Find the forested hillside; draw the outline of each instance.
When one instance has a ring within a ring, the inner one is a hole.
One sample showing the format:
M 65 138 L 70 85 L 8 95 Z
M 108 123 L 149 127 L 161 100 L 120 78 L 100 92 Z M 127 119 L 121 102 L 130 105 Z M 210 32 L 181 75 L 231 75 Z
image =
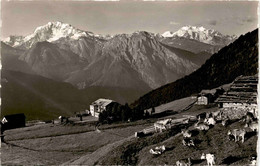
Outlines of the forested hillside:
M 142 110 L 156 106 L 181 98 L 192 95 L 193 94 L 198 93 L 203 89 L 211 89 L 233 81 L 237 76 L 242 75 L 253 75 L 257 74 L 258 70 L 258 29 L 253 31 L 239 37 L 236 41 L 225 47 L 215 54 L 202 65 L 199 69 L 187 76 L 176 81 L 172 83 L 167 84 L 148 93 L 141 97 L 136 101 L 131 105 L 139 110 Z

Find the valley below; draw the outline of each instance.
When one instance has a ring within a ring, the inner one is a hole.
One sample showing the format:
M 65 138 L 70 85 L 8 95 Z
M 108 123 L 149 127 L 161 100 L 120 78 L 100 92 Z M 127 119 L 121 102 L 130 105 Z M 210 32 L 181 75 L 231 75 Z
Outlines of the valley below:
M 199 162 L 194 165 L 205 165 L 206 161 L 199 160 L 201 154 L 207 152 L 215 153 L 216 158 L 216 164 L 227 165 L 246 165 L 248 162 L 248 156 L 255 155 L 257 135 L 250 135 L 246 137 L 245 143 L 237 143 L 229 141 L 226 134 L 229 129 L 240 127 L 242 124 L 238 121 L 226 127 L 222 126 L 221 123 L 217 123 L 214 127 L 206 132 L 200 131 L 196 138 L 201 141 L 195 148 L 183 146 L 181 142 L 181 126 L 177 126 L 169 130 L 141 138 L 135 138 L 134 133 L 150 127 L 159 119 L 171 118 L 175 120 L 195 116 L 204 112 L 216 112 L 219 108 L 213 105 L 209 106 L 204 106 L 194 105 L 194 100 L 190 96 L 156 108 L 160 114 L 160 109 L 173 108 L 178 108 L 173 111 L 178 113 L 157 118 L 151 118 L 130 122 L 99 125 L 97 129 L 96 124 L 96 119 L 88 116 L 89 122 L 64 124 L 57 123 L 53 124 L 49 123 L 36 125 L 18 129 L 8 130 L 4 132 L 5 138 L 5 143 L 1 142 L 1 161 L 3 165 L 17 164 L 28 165 L 100 165 L 123 165 L 127 163 L 137 165 L 161 165 L 165 164 L 170 165 L 174 165 L 177 160 L 190 156 L 193 160 Z M 156 156 L 149 153 L 149 149 L 160 145 L 164 145 L 168 148 L 162 155 Z M 234 160 L 227 159 L 230 155 Z M 186 109 L 191 103 L 192 107 Z
M 76 165 L 82 164 L 87 165 L 92 165 L 97 162 L 102 158 L 109 155 L 110 152 L 117 147 L 128 141 L 138 139 L 134 137 L 135 132 L 142 130 L 153 125 L 156 120 L 155 118 L 141 120 L 134 122 L 128 123 L 108 124 L 102 125 L 97 128 L 101 131 L 96 130 L 97 119 L 89 116 L 90 122 L 75 124 L 41 124 L 18 129 L 8 130 L 4 132 L 6 143 L 1 142 L 1 154 L 2 164 L 43 165 L 59 165 L 65 163 L 65 165 L 71 164 Z M 195 100 L 188 98 L 184 99 L 178 100 L 173 103 L 170 103 L 168 108 L 177 106 L 178 109 L 174 111 L 180 111 L 185 108 Z M 162 111 L 158 106 L 157 110 L 160 112 Z M 176 117 L 182 117 L 181 113 Z

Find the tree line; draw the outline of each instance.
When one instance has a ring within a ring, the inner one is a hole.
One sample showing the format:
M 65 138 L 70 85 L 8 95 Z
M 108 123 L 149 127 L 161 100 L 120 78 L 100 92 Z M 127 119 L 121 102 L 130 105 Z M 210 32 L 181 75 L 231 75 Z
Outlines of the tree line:
M 109 104 L 104 111 L 99 114 L 99 122 L 104 123 L 110 123 L 120 121 L 131 121 L 138 120 L 144 118 L 146 114 L 145 115 L 144 110 L 136 109 L 131 109 L 127 103 L 124 105 L 122 105 L 116 102 L 112 102 L 114 103 Z

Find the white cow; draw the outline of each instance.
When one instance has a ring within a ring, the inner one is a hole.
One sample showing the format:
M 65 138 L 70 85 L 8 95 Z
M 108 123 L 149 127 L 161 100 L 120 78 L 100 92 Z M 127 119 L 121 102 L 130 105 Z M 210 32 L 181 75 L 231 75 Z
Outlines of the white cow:
M 163 153 L 166 149 L 165 145 L 161 145 L 163 146 L 155 147 L 154 151 L 153 149 L 149 149 L 151 150 L 149 151 L 151 154 L 158 155 Z
M 205 160 L 206 158 L 207 162 L 207 165 L 209 166 L 209 165 L 213 166 L 214 163 L 215 165 L 215 158 L 214 154 L 209 154 L 211 153 L 206 154 L 202 153 L 201 160 Z
M 151 154 L 158 155 L 162 153 L 159 151 L 155 151 L 157 150 L 150 149 L 149 153 L 150 152 Z
M 203 123 L 203 122 L 199 122 L 195 124 L 194 127 L 199 130 L 209 130 L 209 126 Z
M 216 123 L 215 119 L 212 117 L 208 118 L 207 117 L 204 121 L 204 123 L 208 124 L 209 125 L 215 125 Z

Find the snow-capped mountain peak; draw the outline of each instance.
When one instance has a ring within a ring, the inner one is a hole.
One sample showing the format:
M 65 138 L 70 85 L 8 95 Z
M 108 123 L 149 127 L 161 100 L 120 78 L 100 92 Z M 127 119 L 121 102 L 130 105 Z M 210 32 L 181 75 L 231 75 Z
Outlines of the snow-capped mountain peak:
M 2 41 L 7 44 L 16 47 L 14 46 L 18 46 L 22 41 L 23 43 L 24 37 L 22 36 L 17 36 L 12 35 L 12 36 L 8 37 Z
M 34 33 L 26 37 L 25 36 L 25 41 L 28 41 L 35 37 L 39 38 L 40 41 L 45 41 L 45 40 L 49 42 L 55 41 L 63 37 L 69 37 L 76 40 L 83 36 L 92 36 L 92 34 L 75 28 L 69 24 L 64 23 L 60 22 L 49 22 L 49 23 L 43 26 L 41 26 L 35 29 Z
M 201 26 L 202 27 L 192 26 L 184 26 L 177 31 L 173 33 L 174 32 L 167 31 L 161 35 L 164 37 L 184 37 L 184 38 L 196 40 L 205 43 L 215 45 L 225 45 L 233 41 L 233 40 L 237 38 L 234 36 L 224 35 L 217 31 L 212 29 L 207 29 Z
M 47 41 L 49 42 L 53 42 L 58 40 L 62 38 L 68 38 L 72 40 L 78 40 L 80 37 L 93 36 L 95 35 L 93 33 L 80 30 L 74 27 L 69 24 L 58 21 L 56 22 L 49 22 L 45 25 L 36 28 L 33 33 L 27 36 L 23 37 L 22 36 L 9 38 L 5 39 L 4 42 L 12 46 L 17 47 L 21 46 L 19 47 L 29 48 L 34 44 L 37 42 Z
M 161 35 L 161 36 L 166 37 L 173 37 L 173 32 L 169 31 L 167 31 L 162 34 Z

